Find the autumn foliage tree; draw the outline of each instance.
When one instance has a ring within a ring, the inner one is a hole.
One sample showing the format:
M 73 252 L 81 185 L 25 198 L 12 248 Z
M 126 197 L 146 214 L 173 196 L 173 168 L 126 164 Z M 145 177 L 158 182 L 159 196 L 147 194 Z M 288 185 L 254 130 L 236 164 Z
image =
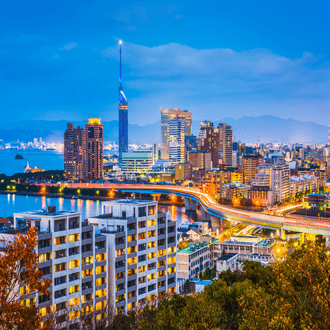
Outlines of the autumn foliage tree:
M 50 284 L 50 280 L 42 280 L 43 273 L 38 268 L 38 257 L 34 249 L 37 244 L 37 233 L 35 227 L 28 230 L 27 234 L 7 235 L 1 238 L 4 240 L 4 248 L 0 256 L 0 329 L 48 329 L 48 323 L 43 323 L 35 303 L 28 306 L 20 300 L 20 288 L 24 286 L 28 293 L 38 292 L 40 294 L 47 294 L 47 290 Z

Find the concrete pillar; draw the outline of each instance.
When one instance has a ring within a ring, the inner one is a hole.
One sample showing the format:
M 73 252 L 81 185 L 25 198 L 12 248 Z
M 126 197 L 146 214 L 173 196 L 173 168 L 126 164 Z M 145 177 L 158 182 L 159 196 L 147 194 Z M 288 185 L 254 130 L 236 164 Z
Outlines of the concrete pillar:
M 304 244 L 305 240 L 305 233 L 301 233 L 300 236 L 300 243 L 301 245 Z
M 210 214 L 205 211 L 204 208 L 201 207 L 202 219 L 203 221 L 207 221 L 210 222 L 211 220 L 211 218 Z
M 153 200 L 155 201 L 159 201 L 159 199 L 161 195 L 162 194 L 152 194 Z
M 184 198 L 185 207 L 186 211 L 196 211 L 197 206 L 197 202 L 195 200 L 187 198 Z

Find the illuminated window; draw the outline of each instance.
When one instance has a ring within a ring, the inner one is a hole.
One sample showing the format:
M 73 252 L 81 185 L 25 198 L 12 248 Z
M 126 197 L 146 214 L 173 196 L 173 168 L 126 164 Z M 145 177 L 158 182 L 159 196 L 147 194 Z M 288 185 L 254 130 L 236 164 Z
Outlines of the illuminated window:
M 92 276 L 93 274 L 93 269 L 86 269 L 88 270 L 84 270 L 83 269 L 82 274 L 83 279 L 85 277 Z
M 134 268 L 127 271 L 127 276 L 135 275 L 136 273 L 136 268 Z
M 148 231 L 148 238 L 153 237 L 157 236 L 156 235 L 156 230 L 151 230 L 153 231 Z
M 156 279 L 156 273 L 153 273 L 148 275 L 148 280 L 152 280 Z
M 163 271 L 159 271 L 158 274 L 158 278 L 166 275 L 166 270 L 161 270 Z
M 88 257 L 84 258 L 82 260 L 82 265 L 86 265 L 94 263 L 93 262 L 93 256 Z
M 54 240 L 54 244 L 55 246 L 58 245 L 62 244 L 66 244 L 66 236 L 61 236 L 59 237 L 55 237 Z
M 151 219 L 149 220 L 148 221 L 148 227 L 156 226 L 156 219 Z
M 69 294 L 73 294 L 80 291 L 80 285 L 73 285 L 75 286 L 70 286 L 69 289 Z
M 146 234 L 144 231 L 143 233 L 139 233 L 138 236 L 139 240 L 146 239 Z
M 79 234 L 71 234 L 73 235 L 69 235 L 69 241 L 70 243 L 74 242 L 79 241 Z
M 162 249 L 164 250 L 159 250 L 158 253 L 158 257 L 163 256 L 167 255 L 166 254 L 166 249 Z
M 69 320 L 71 320 L 79 317 L 80 315 L 80 311 L 79 309 L 71 312 L 69 312 Z
M 173 267 L 168 269 L 168 274 L 172 274 L 172 273 L 176 272 L 176 267 Z
M 131 236 L 127 236 L 127 242 L 131 242 L 136 241 L 136 235 L 129 235 Z
M 136 251 L 136 246 L 131 246 L 133 247 L 128 247 L 127 250 L 128 255 L 129 254 L 137 252 Z
M 96 262 L 98 262 L 106 260 L 106 253 L 100 253 L 102 254 L 97 254 L 95 257 Z
M 93 299 L 93 295 L 91 292 L 90 294 L 84 295 L 82 295 L 82 303 L 88 302 L 89 301 Z
M 118 302 L 125 300 L 125 296 L 126 296 L 124 293 L 123 295 L 117 296 L 115 301 Z
M 150 241 L 152 242 L 148 242 L 148 247 L 149 249 L 157 247 L 156 246 L 156 241 Z
M 125 255 L 125 247 L 124 249 L 116 250 L 115 255 L 117 257 L 124 255 Z
M 107 303 L 105 300 L 104 301 L 96 303 L 95 306 L 95 310 L 99 310 L 105 308 Z
M 44 307 L 46 308 L 39 309 L 39 314 L 43 317 L 51 313 L 52 313 L 53 309 L 53 306 L 48 306 L 50 307 Z
M 75 298 L 71 299 L 69 301 L 69 307 L 75 306 L 79 304 L 80 304 L 80 297 Z
M 78 259 L 74 260 L 69 261 L 69 269 L 72 269 L 80 266 L 80 260 Z
M 172 247 L 168 248 L 168 254 L 170 254 L 176 252 L 176 247 Z
M 139 273 L 147 271 L 146 270 L 146 265 L 142 266 L 141 265 L 138 269 L 138 271 Z
M 104 312 L 105 313 L 98 314 L 96 317 L 96 321 L 101 321 L 101 320 L 106 318 L 106 313 Z
M 100 266 L 95 268 L 95 272 L 96 274 L 100 274 L 104 272 L 105 272 L 106 267 L 104 266 Z
M 86 315 L 94 311 L 94 306 L 92 305 L 88 305 L 90 306 L 87 306 L 81 309 L 81 313 L 82 315 Z
M 125 278 L 125 272 L 119 272 L 121 273 L 116 273 L 116 277 L 115 275 L 116 280 L 123 278 Z
M 99 286 L 106 283 L 106 277 L 101 277 L 103 278 L 99 278 L 95 280 L 95 286 Z
M 148 260 L 155 258 L 156 258 L 156 252 L 150 252 L 152 253 L 148 253 Z
M 45 262 L 51 260 L 52 260 L 52 253 L 50 252 L 51 253 L 47 253 L 41 254 L 39 256 L 39 263 Z
M 168 264 L 171 264 L 176 262 L 176 257 L 170 257 L 172 258 L 168 258 Z
M 127 261 L 127 265 L 131 265 L 136 264 L 137 260 L 137 258 L 135 257 L 131 258 L 128 258 Z

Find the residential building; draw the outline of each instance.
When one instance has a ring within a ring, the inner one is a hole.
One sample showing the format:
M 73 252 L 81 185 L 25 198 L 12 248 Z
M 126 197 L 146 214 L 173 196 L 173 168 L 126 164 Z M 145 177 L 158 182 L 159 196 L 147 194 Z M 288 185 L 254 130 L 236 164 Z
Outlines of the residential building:
M 68 123 L 66 131 L 64 133 L 64 175 L 67 180 L 82 180 L 86 178 L 86 133 L 84 129 L 79 126 L 75 129 L 73 123 Z
M 254 179 L 258 169 L 259 165 L 260 165 L 263 158 L 260 154 L 257 154 L 253 155 L 244 155 L 242 159 L 243 180 L 244 183 L 250 185 L 252 184 L 252 179 Z
M 274 200 L 273 191 L 271 190 L 269 186 L 252 186 L 248 191 L 247 197 L 252 200 L 253 204 L 257 207 L 263 207 L 270 206 L 274 204 Z
M 122 73 L 121 50 L 121 40 L 120 43 L 120 61 L 119 84 L 119 165 L 121 168 L 122 164 L 122 157 L 124 152 L 128 152 L 128 101 L 124 93 L 122 81 Z
M 219 143 L 219 150 L 222 151 L 222 156 L 223 162 L 222 162 L 225 166 L 229 166 L 229 167 L 233 166 L 233 134 L 231 126 L 227 125 L 227 123 L 220 123 L 217 128 L 218 129 Z
M 273 173 L 272 188 L 274 196 L 274 202 L 277 203 L 281 203 L 290 197 L 290 172 L 289 165 L 285 163 L 281 163 L 283 164 L 277 164 L 273 166 Z
M 198 181 L 199 180 L 209 171 L 211 171 L 212 167 L 211 157 L 211 153 L 207 151 L 190 151 L 192 152 L 188 152 L 188 162 L 191 164 L 192 168 L 192 176 L 194 181 Z
M 238 198 L 244 197 L 246 198 L 247 197 L 250 186 L 245 184 L 242 184 L 238 182 L 235 184 L 231 183 L 225 184 L 222 185 L 221 196 L 223 198 L 229 199 L 231 200 L 235 197 L 240 197 Z
M 43 273 L 45 278 L 52 280 L 52 284 L 49 288 L 49 295 L 40 295 L 36 292 L 30 292 L 29 288 L 24 285 L 19 288 L 20 299 L 25 306 L 36 304 L 41 315 L 46 318 L 49 314 L 53 313 L 55 324 L 59 329 L 74 329 L 80 329 L 80 324 L 96 325 L 106 319 L 106 312 L 108 297 L 108 269 L 109 265 L 106 247 L 108 237 L 100 235 L 94 226 L 82 221 L 80 212 L 56 211 L 55 207 L 50 207 L 46 210 L 14 213 L 14 228 L 19 231 L 0 235 L 2 240 L 12 239 L 17 232 L 23 233 L 28 227 L 36 226 L 39 233 L 36 251 L 39 258 L 39 268 Z
M 115 308 L 116 313 L 129 311 L 148 302 L 152 302 L 158 297 L 166 293 L 174 293 L 176 285 L 176 221 L 171 221 L 167 213 L 158 213 L 158 202 L 125 199 L 102 203 L 102 214 L 97 217 L 88 218 L 89 222 L 99 230 L 101 234 L 107 237 L 109 291 L 108 303 Z
M 177 252 L 177 278 L 184 279 L 197 278 L 200 272 L 204 272 L 206 268 L 210 267 L 211 263 L 210 244 L 201 242 L 199 243 L 192 244 L 185 248 Z
M 187 135 L 192 135 L 192 124 L 191 126 L 192 113 L 185 110 L 169 109 L 165 109 L 161 108 L 161 158 L 164 159 L 169 160 L 170 153 L 169 152 L 170 130 L 170 125 L 171 121 L 179 121 L 183 123 L 183 130 L 184 134 L 183 140 L 183 144 L 185 144 L 185 140 L 184 137 Z M 179 124 L 174 124 L 178 128 Z
M 187 181 L 185 180 L 190 180 L 192 176 L 191 164 L 189 163 L 180 163 L 175 165 L 175 181 L 180 182 Z
M 88 124 L 85 125 L 86 137 L 86 166 L 87 178 L 96 180 L 103 178 L 103 152 L 104 130 L 104 126 L 99 118 L 88 118 Z
M 206 193 L 213 197 L 218 198 L 221 196 L 222 186 L 222 174 L 223 173 L 214 171 L 212 172 L 208 172 L 201 180 L 197 185 L 198 187 L 201 191 Z
M 184 122 L 178 119 L 174 119 L 176 120 L 171 120 L 169 123 L 169 137 L 168 141 L 169 159 L 169 163 L 173 165 L 178 163 L 181 162 L 185 162 L 186 160 L 185 141 L 185 129 Z

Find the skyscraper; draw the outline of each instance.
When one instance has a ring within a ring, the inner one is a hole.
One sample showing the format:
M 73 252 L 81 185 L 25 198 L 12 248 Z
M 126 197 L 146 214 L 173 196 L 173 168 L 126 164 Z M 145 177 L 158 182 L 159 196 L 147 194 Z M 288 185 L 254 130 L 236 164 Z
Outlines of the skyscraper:
M 214 124 L 209 121 L 205 121 L 201 123 L 201 127 L 200 132 L 198 136 L 197 146 L 197 150 L 201 150 L 208 151 L 211 153 L 212 168 L 218 167 L 219 149 L 219 134 L 218 130 L 214 128 Z
M 122 157 L 123 153 L 128 151 L 128 102 L 123 90 L 122 79 L 122 74 L 121 51 L 121 46 L 122 42 L 120 40 L 120 60 L 119 83 L 119 166 L 122 167 Z
M 185 147 L 185 141 L 184 122 L 178 119 L 174 120 L 171 120 L 169 124 L 169 161 L 171 164 L 175 164 L 181 162 L 185 162 L 186 158 Z
M 64 172 L 66 180 L 82 180 L 86 178 L 86 168 L 85 164 L 86 160 L 86 137 L 85 130 L 79 127 L 75 128 L 73 123 L 67 123 L 67 129 L 64 133 Z
M 219 150 L 222 151 L 223 160 L 223 164 L 227 166 L 231 167 L 233 162 L 233 157 L 232 153 L 233 149 L 232 142 L 233 135 L 232 134 L 232 130 L 231 126 L 227 125 L 227 123 L 221 123 L 218 125 L 219 137 Z
M 88 179 L 103 179 L 103 149 L 104 129 L 103 131 L 104 126 L 101 122 L 101 119 L 97 118 L 88 118 L 88 124 L 85 125 L 86 135 L 86 170 Z
M 191 123 L 192 113 L 185 110 L 169 109 L 165 109 L 161 108 L 161 158 L 164 159 L 169 160 L 169 151 L 170 129 L 170 125 L 171 121 L 179 121 L 183 123 L 183 131 L 184 137 L 187 135 L 192 135 L 192 128 Z M 179 124 L 175 123 L 174 126 L 178 127 Z M 183 137 L 183 145 L 185 143 Z

